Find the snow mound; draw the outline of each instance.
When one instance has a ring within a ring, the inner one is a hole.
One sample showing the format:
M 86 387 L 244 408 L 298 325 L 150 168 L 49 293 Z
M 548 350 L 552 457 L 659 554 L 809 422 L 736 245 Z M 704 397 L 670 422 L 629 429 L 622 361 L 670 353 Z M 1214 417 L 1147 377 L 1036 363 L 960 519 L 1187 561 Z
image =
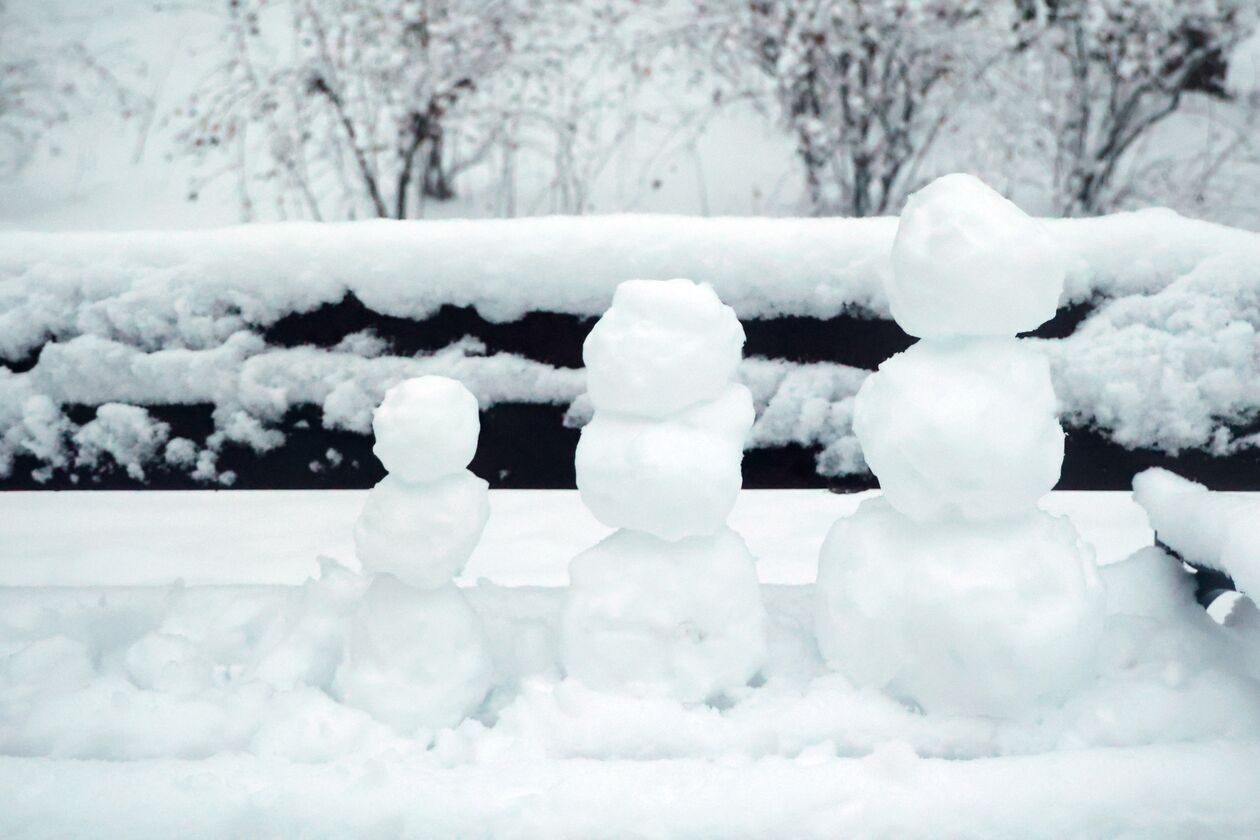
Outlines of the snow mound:
M 373 414 L 374 452 L 390 474 L 408 482 L 427 482 L 460 472 L 468 466 L 476 452 L 480 426 L 477 398 L 461 383 L 446 377 L 429 375 L 405 380 L 387 391 L 383 401 Z
M 886 285 L 892 315 L 908 334 L 919 337 L 1011 335 L 1032 330 L 1055 315 L 1063 289 L 1066 269 L 1063 248 L 1051 231 L 972 175 L 956 174 L 941 177 L 910 196 L 903 209 L 892 251 L 893 272 Z
M 1096 679 L 1085 682 L 1061 706 L 1019 719 L 924 712 L 826 670 L 815 640 L 811 586 L 763 586 L 768 652 L 754 685 L 731 689 L 720 704 L 681 702 L 666 695 L 620 696 L 561 677 L 560 626 L 565 590 L 480 584 L 462 593 L 482 622 L 494 672 L 492 693 L 456 728 L 401 730 L 337 699 L 332 680 L 347 658 L 346 635 L 367 581 L 332 566 L 307 586 L 107 587 L 0 588 L 0 834 L 22 837 L 34 826 L 49 834 L 171 837 L 195 828 L 206 835 L 367 835 L 404 824 L 443 834 L 636 835 L 646 826 L 669 835 L 932 836 L 940 835 L 1081 836 L 1121 833 L 1138 824 L 1147 836 L 1249 835 L 1260 822 L 1260 656 L 1260 622 L 1218 625 L 1188 599 L 1162 552 L 1151 548 L 1104 570 L 1110 606 Z M 427 619 L 406 596 L 393 620 L 404 656 L 437 664 L 445 648 L 414 630 Z M 378 697 L 383 709 L 401 706 L 405 697 L 373 658 L 362 697 Z M 135 791 L 169 807 L 135 808 Z
M 570 586 L 561 621 L 562 659 L 566 671 L 594 689 L 673 697 L 686 702 L 698 702 L 744 687 L 762 665 L 766 654 L 766 618 L 752 556 L 740 535 L 726 528 L 708 536 L 668 541 L 624 528 L 574 559 L 570 567 Z
M 865 500 L 854 515 L 839 520 L 828 535 L 820 554 L 817 590 L 817 630 L 819 646 L 831 666 L 860 685 L 881 688 L 932 713 L 1019 716 L 1067 698 L 1093 676 L 1094 660 L 1103 628 L 1104 597 L 1091 549 L 1081 541 L 1070 521 L 1039 512 L 1007 521 L 982 524 L 954 521 L 922 525 L 898 513 L 885 499 Z
M 492 686 L 493 668 L 479 618 L 454 584 L 428 591 L 415 589 L 384 573 L 374 576 L 351 620 L 345 658 L 337 669 L 332 688 L 334 696 L 350 707 L 360 708 L 403 733 L 414 733 L 417 729 L 451 727 L 465 718 L 480 705 Z
M 610 309 L 600 318 L 585 340 L 583 352 L 587 378 L 587 390 L 594 409 L 662 419 L 692 404 L 717 398 L 729 384 L 740 362 L 745 335 L 733 310 L 721 302 L 711 287 L 677 279 L 666 281 L 628 281 L 618 286 Z
M 1020 515 L 1035 507 L 1037 500 L 1051 490 L 1059 478 L 1064 449 L 1064 434 L 1057 420 L 1056 403 L 1046 358 L 1014 338 L 925 340 L 880 365 L 878 374 L 867 378 L 853 404 L 853 426 L 867 463 L 878 479 L 886 497 L 895 508 L 915 520 L 936 520 L 956 515 L 975 522 Z

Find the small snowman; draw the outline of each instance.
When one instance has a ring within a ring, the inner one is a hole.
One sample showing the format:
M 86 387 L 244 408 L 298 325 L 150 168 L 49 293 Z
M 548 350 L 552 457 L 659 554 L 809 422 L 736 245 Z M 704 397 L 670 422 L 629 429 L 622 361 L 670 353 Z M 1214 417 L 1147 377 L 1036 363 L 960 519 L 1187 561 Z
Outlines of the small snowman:
M 453 580 L 462 570 L 480 538 L 489 514 L 487 483 L 466 469 L 475 453 L 479 431 L 478 400 L 461 383 L 445 377 L 425 376 L 404 381 L 389 390 L 373 416 L 374 452 L 390 473 L 371 490 L 354 530 L 356 553 L 365 574 L 372 577 L 353 619 L 345 657 L 335 676 L 333 690 L 343 702 L 361 708 L 403 732 L 454 725 L 476 710 L 491 688 L 492 668 L 481 621 Z

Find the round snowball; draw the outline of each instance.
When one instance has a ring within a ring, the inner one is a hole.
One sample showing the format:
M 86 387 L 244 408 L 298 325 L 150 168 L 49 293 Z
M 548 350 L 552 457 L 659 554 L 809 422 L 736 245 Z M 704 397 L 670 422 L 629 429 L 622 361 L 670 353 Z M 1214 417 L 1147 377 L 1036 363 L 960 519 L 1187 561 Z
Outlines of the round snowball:
M 1046 358 L 1015 339 L 961 339 L 952 341 L 923 341 L 884 362 L 864 383 L 855 398 L 853 426 L 865 458 L 892 506 L 913 519 L 930 520 L 956 516 L 981 522 L 1030 512 L 1058 480 L 1064 452 L 1064 434 L 1057 418 L 1055 397 Z
M 1068 519 L 1037 512 L 1018 519 L 979 525 L 961 522 L 915 523 L 878 498 L 864 501 L 854 515 L 836 522 L 821 550 L 816 590 L 816 631 L 820 649 L 829 665 L 861 686 L 881 688 L 932 713 L 1015 717 L 1066 697 L 1092 675 L 1102 631 L 1106 600 L 1090 547 L 1081 541 Z
M 373 417 L 374 453 L 390 473 L 410 482 L 427 482 L 461 471 L 471 462 L 476 450 L 480 427 L 477 398 L 460 382 L 441 376 L 424 376 L 403 381 L 389 389 Z
M 479 540 L 489 516 L 488 485 L 484 480 L 465 470 L 426 484 L 409 484 L 390 474 L 373 488 L 353 530 L 356 553 L 365 573 L 390 573 L 412 586 L 427 589 L 442 587 L 462 571 Z
M 733 310 L 721 302 L 710 286 L 681 279 L 664 281 L 630 280 L 617 286 L 611 308 L 600 318 L 585 340 L 584 349 L 588 392 L 594 409 L 663 418 L 693 403 L 716 398 L 733 378 L 741 357 L 745 334 Z
M 594 689 L 642 695 L 671 696 L 684 702 L 699 702 L 747 684 L 765 662 L 767 625 L 753 559 L 741 537 L 727 528 L 713 535 L 668 542 L 634 531 L 620 530 L 573 560 L 562 618 L 561 643 L 565 671 Z
M 1044 223 L 1031 217 L 974 176 L 955 174 L 941 177 L 909 197 L 902 212 L 892 251 L 893 272 L 886 287 L 893 316 L 907 333 L 920 337 L 1007 335 L 1032 330 L 1055 315 L 1064 283 L 1066 264 L 1061 246 Z
M 345 658 L 336 670 L 332 692 L 342 703 L 361 709 L 403 733 L 454 726 L 478 708 L 492 686 L 493 668 L 480 619 L 454 584 L 434 591 L 415 590 L 389 575 L 376 575 L 353 614 Z
M 583 429 L 575 457 L 577 485 L 584 503 L 601 522 L 610 526 L 632 528 L 669 540 L 712 533 L 723 527 L 742 484 L 741 466 L 744 441 L 754 418 L 751 394 L 743 385 L 729 385 L 718 399 L 694 406 L 669 420 L 653 420 L 599 411 Z

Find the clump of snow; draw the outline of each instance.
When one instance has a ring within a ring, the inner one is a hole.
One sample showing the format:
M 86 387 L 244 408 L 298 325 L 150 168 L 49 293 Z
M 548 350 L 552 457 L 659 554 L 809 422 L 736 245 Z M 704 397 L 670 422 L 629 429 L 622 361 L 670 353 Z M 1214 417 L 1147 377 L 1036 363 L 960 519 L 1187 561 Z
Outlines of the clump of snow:
M 1193 576 L 1180 561 L 1155 545 L 1136 552 L 1124 560 L 1101 567 L 1100 572 L 1105 584 L 1108 613 L 1130 616 L 1141 616 L 1165 622 L 1171 622 L 1197 611 L 1202 612 L 1194 598 Z
M 1193 563 L 1222 572 L 1232 578 L 1240 590 L 1254 597 L 1260 597 L 1260 501 L 1244 495 L 1215 492 L 1163 469 L 1149 469 L 1134 477 L 1134 499 L 1146 510 L 1151 525 L 1159 539 Z
M 1104 596 L 1090 547 L 1082 542 L 1068 520 L 1038 512 L 1016 519 L 980 524 L 953 520 L 923 524 L 899 513 L 884 498 L 864 501 L 855 515 L 838 520 L 827 537 L 819 557 L 817 633 L 819 646 L 830 665 L 859 684 L 884 689 L 933 713 L 1014 716 L 1031 713 L 1046 703 L 1063 700 L 1090 678 L 1102 630 Z
M 716 399 L 694 404 L 667 419 L 651 419 L 597 410 L 592 420 L 582 430 L 575 457 L 577 484 L 584 503 L 599 520 L 609 526 L 632 528 L 670 540 L 712 533 L 724 525 L 742 484 L 741 465 L 744 441 L 753 422 L 753 404 L 747 387 L 729 383 Z
M 145 478 L 144 465 L 155 460 L 163 448 L 169 435 L 169 424 L 153 420 L 146 410 L 136 406 L 114 403 L 106 403 L 97 409 L 95 418 L 78 429 L 73 437 L 76 448 L 76 464 L 94 468 L 100 465 L 102 455 L 108 455 L 114 463 L 124 468 L 132 478 L 141 481 Z
M 378 483 L 370 492 L 353 531 L 356 555 L 365 571 L 391 574 L 413 586 L 428 589 L 442 587 L 462 571 L 479 540 L 489 517 L 488 483 L 465 469 L 455 474 L 421 484 L 408 483 L 391 474 Z
M 583 348 L 588 393 L 595 410 L 657 418 L 668 417 L 694 403 L 717 398 L 729 384 L 739 364 L 746 336 L 733 310 L 721 302 L 710 286 L 677 279 L 663 282 L 630 280 L 618 286 L 611 306 L 587 336 Z
M 73 461 L 67 444 L 78 429 L 60 410 L 67 404 L 100 405 L 113 402 L 148 405 L 213 404 L 216 429 L 191 454 L 182 443 L 168 456 L 160 449 L 150 457 L 210 481 L 219 478 L 213 462 L 224 443 L 237 442 L 262 452 L 284 445 L 284 434 L 272 427 L 295 405 L 319 406 L 324 427 L 368 433 L 374 410 L 390 387 L 411 377 L 438 374 L 458 379 L 471 391 L 480 405 L 487 407 L 503 402 L 569 403 L 584 391 L 583 371 L 554 367 L 510 354 L 486 355 L 481 344 L 462 340 L 432 354 L 414 357 L 383 356 L 369 357 L 310 347 L 270 350 L 257 336 L 240 332 L 218 347 L 204 350 L 173 349 L 148 352 L 120 343 L 87 336 L 48 345 L 33 368 L 20 374 L 0 368 L 0 478 L 8 474 L 17 455 L 31 455 L 52 469 L 67 469 Z
M 673 541 L 622 529 L 574 559 L 570 567 L 570 586 L 562 616 L 562 659 L 567 670 L 594 689 L 669 696 L 696 703 L 742 687 L 755 675 L 766 657 L 766 618 L 752 556 L 740 535 L 727 528 L 713 534 Z
M 816 458 L 818 472 L 823 475 L 836 476 L 860 473 L 866 469 L 860 446 L 852 429 L 854 398 L 869 372 L 845 365 L 824 363 L 804 364 L 754 357 L 745 359 L 738 372 L 738 379 L 752 391 L 757 416 L 746 443 L 749 448 L 795 445 L 821 448 Z
M 435 590 L 418 590 L 385 573 L 375 575 L 351 617 L 349 638 L 344 659 L 337 669 L 332 688 L 335 697 L 345 704 L 362 709 L 401 732 L 410 734 L 421 728 L 440 728 L 457 724 L 479 706 L 492 686 L 493 670 L 480 621 L 459 589 L 451 584 Z
M 42 469 L 49 470 L 65 467 L 71 460 L 65 443 L 74 429 L 57 404 L 46 395 L 18 389 L 4 394 L 5 378 L 0 370 L 0 397 L 0 413 L 6 420 L 0 452 L 0 474 L 7 474 L 16 455 L 31 455 L 45 465 Z
M 464 470 L 475 455 L 480 428 L 479 410 L 476 398 L 464 385 L 450 378 L 430 375 L 405 380 L 389 390 L 373 416 L 372 427 L 375 439 L 373 451 L 391 475 L 408 482 L 426 482 L 445 477 Z
M 1012 338 L 924 340 L 885 362 L 864 382 L 854 402 L 853 425 L 865 458 L 889 501 L 901 512 L 917 520 L 934 520 L 955 516 L 981 521 L 1026 513 L 1057 483 L 1064 453 L 1064 434 L 1058 423 L 1055 398 L 1045 357 Z
M 909 197 L 902 212 L 892 250 L 893 271 L 886 285 L 892 315 L 908 334 L 921 337 L 1009 335 L 1034 329 L 1055 315 L 1064 286 L 1065 264 L 1062 247 L 1050 230 L 972 175 L 954 174 L 939 178 Z
M 1260 276 L 1255 267 L 1259 250 L 1245 262 L 1228 255 L 1208 260 L 1153 294 L 1124 297 L 1105 303 L 1071 335 L 1061 340 L 1038 342 L 1052 362 L 1065 417 L 1074 424 L 1104 428 L 1114 440 L 1129 447 L 1150 446 L 1173 452 L 1196 446 L 1221 454 L 1260 442 L 1260 437 L 1233 438 L 1228 427 L 1245 425 L 1260 414 Z

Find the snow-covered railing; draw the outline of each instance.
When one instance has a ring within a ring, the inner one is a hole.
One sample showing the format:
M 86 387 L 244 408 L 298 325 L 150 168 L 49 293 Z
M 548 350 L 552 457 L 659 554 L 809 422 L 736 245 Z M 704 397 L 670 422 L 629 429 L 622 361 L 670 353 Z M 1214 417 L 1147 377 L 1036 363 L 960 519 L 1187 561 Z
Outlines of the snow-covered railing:
M 896 218 L 843 219 L 700 218 L 648 215 L 620 215 L 499 220 L 269 224 L 197 231 L 117 233 L 0 233 L 0 356 L 12 362 L 48 340 L 89 334 L 130 341 L 147 347 L 217 343 L 244 326 L 263 327 L 284 316 L 340 300 L 349 292 L 379 314 L 414 319 L 428 317 L 442 305 L 469 306 L 490 321 L 512 321 L 534 310 L 596 317 L 608 307 L 614 287 L 623 279 L 683 276 L 710 284 L 743 320 L 792 315 L 826 318 L 855 309 L 885 318 L 888 313 L 882 282 L 887 273 Z M 1053 223 L 1070 255 L 1065 304 L 1158 291 L 1211 259 L 1260 255 L 1260 235 L 1184 218 L 1164 209 Z
M 1184 560 L 1218 580 L 1221 588 L 1233 584 L 1241 591 L 1255 597 L 1260 596 L 1260 500 L 1253 494 L 1243 495 L 1210 491 L 1204 486 L 1161 469 L 1151 469 L 1134 477 L 1134 498 L 1145 510 L 1157 539 Z
M 817 454 L 817 471 L 831 477 L 862 474 L 865 467 L 849 424 L 852 396 L 871 367 L 909 342 L 888 318 L 883 290 L 896 219 L 706 219 L 657 215 L 507 220 L 256 225 L 203 231 L 69 234 L 0 233 L 0 475 L 48 479 L 116 464 L 137 480 L 166 469 L 207 481 L 227 480 L 223 453 L 275 458 L 307 425 L 345 436 L 340 444 L 303 454 L 302 467 L 328 474 L 355 460 L 352 449 L 365 441 L 370 409 L 394 381 L 423 373 L 446 373 L 467 383 L 484 406 L 537 406 L 539 429 L 584 421 L 580 340 L 621 279 L 684 276 L 710 283 L 743 319 L 750 338 L 740 379 L 753 390 L 758 412 L 752 447 L 798 447 Z M 1120 446 L 1176 453 L 1189 449 L 1224 456 L 1257 451 L 1251 423 L 1260 409 L 1260 235 L 1150 210 L 1095 219 L 1054 221 L 1070 266 L 1060 317 L 1043 331 L 1065 422 Z M 494 423 L 488 423 L 485 449 L 495 452 Z

